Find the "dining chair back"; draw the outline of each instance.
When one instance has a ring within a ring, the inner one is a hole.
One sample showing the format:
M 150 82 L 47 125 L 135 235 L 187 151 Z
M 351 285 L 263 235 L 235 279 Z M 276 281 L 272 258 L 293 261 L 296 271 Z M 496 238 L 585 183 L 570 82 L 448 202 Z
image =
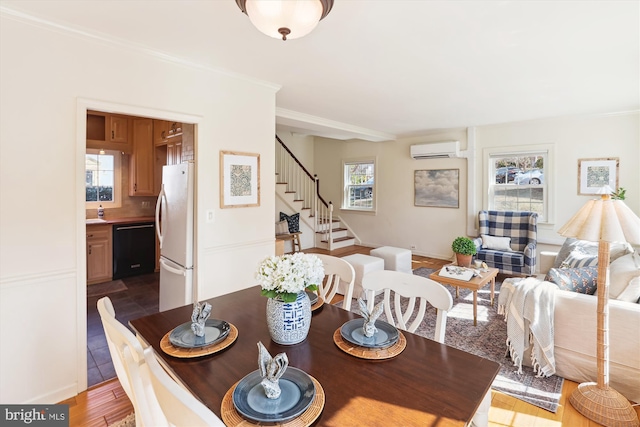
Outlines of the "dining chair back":
M 451 294 L 443 285 L 430 279 L 412 274 L 390 270 L 381 270 L 365 274 L 363 278 L 363 287 L 367 297 L 368 311 L 372 310 L 374 306 L 375 295 L 380 291 L 384 291 L 384 311 L 388 322 L 400 329 L 410 332 L 414 332 L 422 321 L 426 313 L 426 306 L 427 302 L 437 309 L 437 315 L 434 340 L 444 344 L 445 331 L 447 314 L 453 306 L 453 300 Z M 403 310 L 401 302 L 401 297 L 409 298 L 407 307 Z M 418 311 L 413 320 L 408 324 L 415 312 L 416 298 L 419 299 Z M 395 292 L 392 306 L 391 291 Z
M 444 344 L 447 313 L 452 309 L 453 301 L 451 294 L 443 285 L 430 279 L 412 274 L 388 270 L 370 272 L 363 277 L 363 287 L 367 297 L 367 307 L 370 312 L 374 308 L 375 294 L 380 291 L 384 291 L 384 311 L 388 322 L 399 328 L 413 333 L 422 321 L 426 312 L 426 303 L 428 302 L 437 309 L 437 315 L 435 329 L 434 340 Z M 484 397 L 470 424 L 475 427 L 486 427 L 488 423 L 488 413 L 491 402 L 491 390 L 489 390 Z M 418 312 L 411 324 L 407 325 L 415 310 L 416 297 L 420 299 Z M 407 309 L 402 310 L 401 297 L 409 298 Z M 394 291 L 393 307 L 391 301 L 391 291 Z
M 128 367 L 124 357 L 124 351 L 128 348 L 134 361 L 138 362 L 144 359 L 142 347 L 140 343 L 132 332 L 115 317 L 115 310 L 109 297 L 106 296 L 97 301 L 97 308 L 100 316 L 109 350 L 117 377 L 120 382 L 123 389 L 131 401 L 136 413 L 136 422 L 139 426 L 144 425 L 143 421 L 138 419 L 137 399 L 132 389 L 131 382 L 129 376 Z
M 125 365 L 129 374 L 129 378 L 131 389 L 136 397 L 135 415 L 136 417 L 136 427 L 140 421 L 142 426 L 155 427 L 162 427 L 169 426 L 157 402 L 154 391 L 148 380 L 143 379 L 143 370 L 148 370 L 145 359 L 135 360 L 130 347 L 125 345 L 123 354 Z
M 322 254 L 312 254 L 317 256 L 323 263 L 325 275 L 325 281 L 319 287 L 318 294 L 326 303 L 331 303 L 337 292 L 343 287 L 344 297 L 342 308 L 348 311 L 350 310 L 353 294 L 355 275 L 354 267 L 346 261 L 338 257 Z
M 143 381 L 147 382 L 152 388 L 159 407 L 164 415 L 166 424 L 176 426 L 194 427 L 203 426 L 224 427 L 225 425 L 213 412 L 192 394 L 175 382 L 161 366 L 156 358 L 153 348 L 148 346 L 144 351 L 144 358 L 146 362 L 141 371 Z

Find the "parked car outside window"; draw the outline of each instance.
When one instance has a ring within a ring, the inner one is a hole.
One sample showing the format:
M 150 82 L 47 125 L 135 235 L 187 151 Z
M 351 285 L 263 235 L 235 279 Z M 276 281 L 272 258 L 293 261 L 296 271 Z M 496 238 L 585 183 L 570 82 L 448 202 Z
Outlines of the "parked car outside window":
M 357 186 L 352 186 L 353 190 L 353 196 L 356 200 L 363 199 L 371 199 L 373 194 L 373 183 L 374 179 L 371 178 L 362 184 Z
M 543 183 L 543 170 L 539 169 L 533 169 L 531 170 L 517 174 L 514 179 L 514 184 L 521 185 L 528 185 L 526 184 L 538 185 Z
M 504 183 L 513 182 L 516 175 L 522 172 L 518 167 L 501 167 L 496 170 L 495 179 L 496 177 L 496 183 Z M 506 181 L 505 179 L 506 176 Z

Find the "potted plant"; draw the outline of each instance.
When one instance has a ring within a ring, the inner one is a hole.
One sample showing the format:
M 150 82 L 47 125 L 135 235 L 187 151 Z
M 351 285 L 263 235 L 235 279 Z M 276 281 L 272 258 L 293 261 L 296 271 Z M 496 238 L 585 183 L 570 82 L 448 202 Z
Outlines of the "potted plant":
M 454 239 L 451 247 L 453 251 L 456 255 L 457 265 L 464 267 L 470 267 L 471 263 L 472 256 L 476 254 L 477 250 L 473 240 L 467 237 L 460 236 Z
M 267 297 L 267 324 L 273 341 L 284 345 L 297 344 L 305 339 L 309 329 L 311 320 L 311 307 L 309 298 L 305 290 L 316 291 L 324 278 L 324 267 L 322 261 L 315 255 L 298 252 L 291 255 L 274 256 L 267 258 L 261 262 L 256 273 L 256 278 L 261 287 L 261 294 Z

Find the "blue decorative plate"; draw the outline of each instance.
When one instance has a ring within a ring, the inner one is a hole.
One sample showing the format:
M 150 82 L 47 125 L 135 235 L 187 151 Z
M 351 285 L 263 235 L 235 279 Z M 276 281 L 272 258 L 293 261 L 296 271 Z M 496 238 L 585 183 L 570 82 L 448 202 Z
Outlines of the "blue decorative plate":
M 230 328 L 229 324 L 225 321 L 214 319 L 207 319 L 205 323 L 205 335 L 202 337 L 197 337 L 192 330 L 191 327 L 192 322 L 187 322 L 178 326 L 172 330 L 169 336 L 169 340 L 171 344 L 177 347 L 188 348 L 197 348 L 211 345 L 225 339 L 229 332 Z
M 399 338 L 399 333 L 397 328 L 386 322 L 378 319 L 375 323 L 377 330 L 373 337 L 365 337 L 363 327 L 365 321 L 364 318 L 350 320 L 341 326 L 340 331 L 342 338 L 351 343 L 359 346 L 371 348 L 385 348 L 395 344 Z
M 262 378 L 259 370 L 251 372 L 240 381 L 233 392 L 232 400 L 235 408 L 239 414 L 248 419 L 258 422 L 267 422 L 274 423 L 287 421 L 300 415 L 311 405 L 316 393 L 315 386 L 310 376 L 303 371 L 289 366 L 279 381 L 282 395 L 277 399 L 268 399 L 261 384 Z
M 310 300 L 310 304 L 313 305 L 318 302 L 318 296 L 316 293 L 309 291 L 305 291 L 308 296 Z

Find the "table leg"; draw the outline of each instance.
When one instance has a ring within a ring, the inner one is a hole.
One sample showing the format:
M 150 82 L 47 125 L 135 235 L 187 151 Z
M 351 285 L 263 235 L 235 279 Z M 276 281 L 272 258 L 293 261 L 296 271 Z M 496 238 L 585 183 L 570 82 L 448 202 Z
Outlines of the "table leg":
M 492 278 L 490 288 L 490 298 L 491 306 L 493 306 L 494 302 L 494 298 L 495 282 L 495 278 Z
M 459 298 L 459 288 L 460 287 L 456 286 L 456 298 Z
M 477 291 L 474 290 L 473 293 L 473 310 L 474 322 L 474 326 L 477 326 Z

